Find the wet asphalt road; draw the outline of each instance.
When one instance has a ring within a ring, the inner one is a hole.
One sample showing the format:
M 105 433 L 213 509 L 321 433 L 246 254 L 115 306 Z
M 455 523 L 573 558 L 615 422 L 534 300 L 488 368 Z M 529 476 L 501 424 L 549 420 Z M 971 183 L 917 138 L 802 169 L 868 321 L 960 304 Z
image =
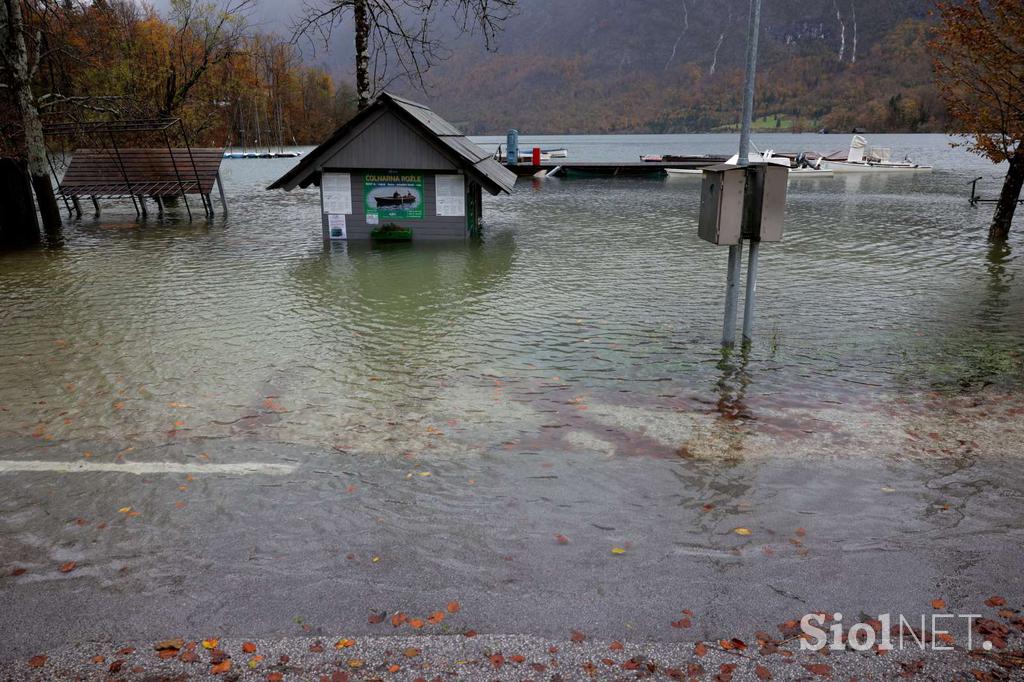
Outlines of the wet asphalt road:
M 96 448 L 89 462 L 176 463 L 199 473 L 143 473 L 15 471 L 0 473 L 5 493 L 0 504 L 0 596 L 2 659 L 13 661 L 58 647 L 86 643 L 153 642 L 170 636 L 264 638 L 410 634 L 367 619 L 375 611 L 425 617 L 457 599 L 462 610 L 422 631 L 436 636 L 474 630 L 482 634 L 529 635 L 559 641 L 576 629 L 595 639 L 666 644 L 749 636 L 812 610 L 858 614 L 930 614 L 930 600 L 941 596 L 949 613 L 983 613 L 983 599 L 998 593 L 1017 609 L 1024 603 L 1021 563 L 1023 471 L 1014 455 L 976 454 L 964 459 L 832 458 L 817 461 L 812 472 L 806 459 L 740 460 L 671 460 L 529 453 L 484 454 L 471 462 L 431 456 L 364 459 L 357 454 L 245 443 L 180 443 L 117 455 L 83 443 L 52 445 L 6 443 L 3 461 L 81 461 L 82 448 Z M 205 473 L 202 467 L 245 462 L 294 465 L 291 473 Z M 671 627 L 685 608 L 694 612 L 691 628 Z

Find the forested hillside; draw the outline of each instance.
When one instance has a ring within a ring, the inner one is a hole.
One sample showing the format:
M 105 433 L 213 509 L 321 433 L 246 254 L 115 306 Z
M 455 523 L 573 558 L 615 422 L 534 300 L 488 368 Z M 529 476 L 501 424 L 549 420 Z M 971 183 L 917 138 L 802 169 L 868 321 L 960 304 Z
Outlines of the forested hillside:
M 427 101 L 472 133 L 500 132 L 513 125 L 530 132 L 703 131 L 734 125 L 739 115 L 748 1 L 662 0 L 521 0 L 519 14 L 506 24 L 496 53 L 487 53 L 471 35 L 451 44 L 451 58 L 429 74 L 429 93 L 407 92 Z M 759 126 L 777 130 L 864 129 L 878 131 L 941 131 L 946 114 L 934 90 L 926 44 L 930 23 L 927 0 L 843 0 L 810 2 L 771 0 L 764 2 L 756 106 Z M 331 54 L 335 67 L 345 66 L 343 55 Z

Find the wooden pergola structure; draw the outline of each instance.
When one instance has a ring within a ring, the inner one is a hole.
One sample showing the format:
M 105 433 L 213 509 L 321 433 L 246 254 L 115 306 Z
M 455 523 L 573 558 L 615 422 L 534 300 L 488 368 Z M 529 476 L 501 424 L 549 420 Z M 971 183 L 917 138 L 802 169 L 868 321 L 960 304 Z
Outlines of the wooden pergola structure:
M 48 138 L 61 137 L 84 138 L 96 141 L 101 148 L 78 148 L 72 154 L 67 169 L 58 182 L 57 194 L 63 199 L 70 215 L 73 211 L 81 216 L 80 198 L 89 197 L 98 215 L 100 211 L 98 200 L 102 198 L 130 198 L 138 215 L 147 216 L 146 198 L 154 199 L 162 215 L 165 198 L 181 197 L 191 221 L 194 216 L 187 195 L 199 195 L 206 217 L 213 217 L 214 211 L 211 195 L 216 182 L 225 216 L 227 207 L 219 170 L 223 157 L 223 148 L 192 148 L 179 118 L 88 122 L 69 121 L 49 124 L 44 127 L 44 133 Z M 165 143 L 160 147 L 125 147 L 118 144 L 118 138 L 136 137 L 141 134 L 155 135 Z M 171 132 L 176 126 L 184 147 L 171 147 Z

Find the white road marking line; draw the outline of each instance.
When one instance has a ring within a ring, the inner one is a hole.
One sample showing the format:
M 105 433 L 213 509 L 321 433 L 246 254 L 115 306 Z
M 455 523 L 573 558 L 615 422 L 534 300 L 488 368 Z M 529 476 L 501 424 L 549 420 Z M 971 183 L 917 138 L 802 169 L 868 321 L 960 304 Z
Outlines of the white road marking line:
M 134 474 L 216 473 L 280 475 L 289 474 L 296 469 L 296 465 L 254 462 L 219 464 L 211 463 L 203 464 L 164 462 L 139 462 L 111 463 L 75 461 L 11 460 L 0 460 L 0 474 L 12 472 L 50 472 L 73 473 L 108 472 Z

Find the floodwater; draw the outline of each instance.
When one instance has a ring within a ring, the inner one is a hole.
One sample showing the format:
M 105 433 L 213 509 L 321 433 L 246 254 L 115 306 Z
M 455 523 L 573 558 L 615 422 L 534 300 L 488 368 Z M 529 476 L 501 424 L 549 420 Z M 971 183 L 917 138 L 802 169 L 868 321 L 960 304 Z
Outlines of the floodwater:
M 177 214 L 140 223 L 126 206 L 70 223 L 64 248 L 0 254 L 0 453 L 2 459 L 114 464 L 169 461 L 193 465 L 254 461 L 295 466 L 295 475 L 175 474 L 0 472 L 0 572 L 27 565 L 28 574 L 0 580 L 6 606 L 24 615 L 19 637 L 61 637 L 43 627 L 57 618 L 96 636 L 117 636 L 115 621 L 91 621 L 86 615 L 137 599 L 130 632 L 158 635 L 167 623 L 284 632 L 299 611 L 323 609 L 309 584 L 371 585 L 378 602 L 332 605 L 334 618 L 365 624 L 364 609 L 474 589 L 479 628 L 514 631 L 563 626 L 549 610 L 596 590 L 603 597 L 582 608 L 598 629 L 624 603 L 643 605 L 686 575 L 713 586 L 726 568 L 791 575 L 792 563 L 774 569 L 743 563 L 800 526 L 827 539 L 831 565 L 859 571 L 857 586 L 805 598 L 851 600 L 858 609 L 883 570 L 903 600 L 918 587 L 898 571 L 914 565 L 924 583 L 957 572 L 961 595 L 1023 586 L 997 584 L 1020 560 L 1021 441 L 1024 374 L 1024 240 L 1016 228 L 1008 247 L 990 247 L 984 238 L 991 209 L 967 206 L 970 179 L 990 197 L 998 191 L 998 169 L 934 136 L 872 136 L 870 142 L 937 168 L 929 174 L 792 179 L 783 242 L 762 247 L 755 340 L 748 352 L 724 357 L 719 349 L 727 251 L 696 238 L 700 178 L 587 180 L 521 179 L 513 195 L 485 199 L 485 238 L 479 243 L 322 246 L 316 191 L 264 192 L 295 160 L 224 160 L 230 216 L 188 224 Z M 735 135 L 523 138 L 521 145 L 567 146 L 574 160 L 622 160 L 646 153 L 729 153 Z M 848 145 L 848 136 L 756 135 L 762 149 L 834 151 Z M 731 600 L 737 621 L 786 606 L 753 593 L 758 577 L 742 590 L 691 598 Z M 576 578 L 559 569 L 555 532 L 572 536 Z M 263 585 L 259 607 L 217 582 L 221 568 L 239 585 Z M 862 514 L 860 529 L 849 529 L 826 506 L 837 500 Z M 611 545 L 624 544 L 643 564 L 605 565 Z M 526 595 L 511 621 L 502 590 Z M 374 578 L 370 554 L 398 566 Z M 38 582 L 58 583 L 47 602 L 34 593 Z M 70 559 L 83 567 L 65 576 L 52 567 Z M 216 595 L 200 605 L 181 601 L 186 594 Z M 730 533 L 740 525 L 754 528 L 752 541 Z M 641 622 L 643 636 L 661 636 Z
M 723 399 L 740 412 L 786 406 L 858 405 L 939 391 L 1020 387 L 1024 344 L 1024 285 L 1017 236 L 1008 248 L 990 248 L 983 239 L 988 211 L 967 206 L 967 182 L 977 175 L 996 176 L 998 170 L 948 145 L 944 136 L 875 136 L 872 141 L 938 167 L 933 174 L 794 179 L 790 185 L 785 241 L 762 248 L 755 342 L 748 361 L 722 368 L 719 351 L 726 252 L 696 238 L 699 178 L 591 180 L 520 180 L 515 194 L 486 200 L 486 239 L 480 244 L 321 247 L 315 191 L 263 192 L 294 160 L 225 160 L 223 169 L 232 207 L 228 219 L 189 225 L 176 220 L 138 224 L 132 215 L 107 210 L 99 223 L 88 218 L 71 226 L 64 250 L 6 254 L 0 261 L 0 400 L 4 435 L 66 440 L 102 438 L 114 444 L 159 443 L 169 438 L 241 438 L 388 453 L 428 447 L 466 453 L 526 440 L 558 451 L 582 436 L 626 419 L 618 406 L 658 413 L 717 411 Z M 555 138 L 541 144 L 566 144 L 575 159 L 629 159 L 647 151 L 728 152 L 731 135 Z M 761 147 L 831 149 L 843 146 L 846 136 L 782 135 L 756 138 Z M 635 447 L 616 443 L 627 454 L 665 454 L 650 443 Z M 999 184 L 990 179 L 981 185 L 992 195 Z M 682 442 L 663 438 L 672 452 Z

